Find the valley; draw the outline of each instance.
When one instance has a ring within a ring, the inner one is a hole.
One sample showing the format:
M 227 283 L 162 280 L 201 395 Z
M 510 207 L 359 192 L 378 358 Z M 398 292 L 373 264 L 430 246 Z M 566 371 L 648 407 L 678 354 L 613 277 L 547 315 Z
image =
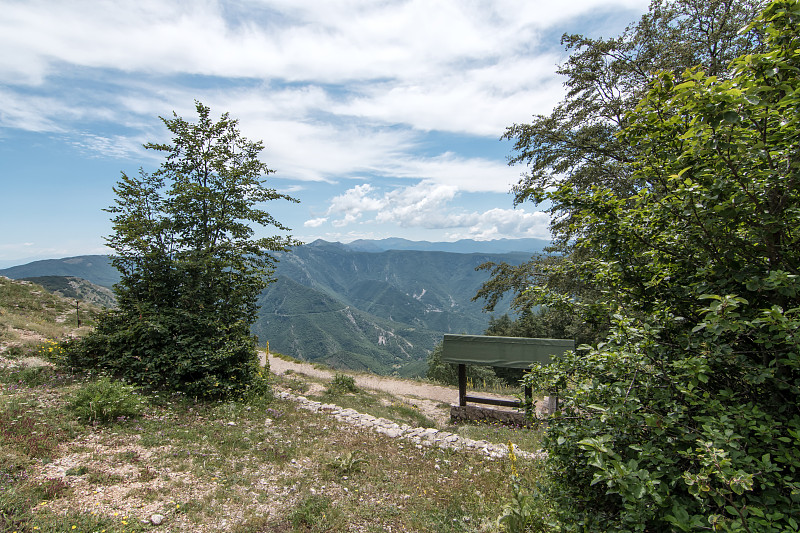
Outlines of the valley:
M 477 252 L 460 253 L 437 250 L 430 247 L 448 248 L 453 243 L 418 243 L 418 247 L 427 249 L 382 250 L 381 246 L 415 246 L 411 241 L 359 241 L 355 246 L 319 241 L 295 248 L 292 252 L 276 254 L 279 260 L 274 282 L 265 289 L 258 301 L 260 309 L 252 330 L 263 347 L 269 342 L 270 350 L 311 362 L 319 362 L 335 368 L 409 377 L 425 375 L 427 355 L 446 333 L 482 334 L 491 316 L 483 312 L 481 302 L 473 302 L 472 298 L 487 277 L 486 272 L 474 270 L 482 263 L 490 261 L 519 264 L 540 250 L 535 243 L 522 240 L 515 246 L 513 240 L 503 243 L 503 249 L 530 247 L 530 251 L 498 253 Z M 81 285 L 81 297 L 109 306 L 108 289 L 120 278 L 107 257 L 98 255 L 39 261 L 0 270 L 0 274 L 15 279 L 36 277 L 68 292 L 62 295 L 76 297 L 75 289 L 69 289 L 79 278 L 92 283 Z M 500 302 L 495 311 L 499 316 L 508 310 L 508 304 Z M 59 277 L 72 277 L 72 281 L 58 280 Z M 482 249 L 474 243 L 472 249 Z

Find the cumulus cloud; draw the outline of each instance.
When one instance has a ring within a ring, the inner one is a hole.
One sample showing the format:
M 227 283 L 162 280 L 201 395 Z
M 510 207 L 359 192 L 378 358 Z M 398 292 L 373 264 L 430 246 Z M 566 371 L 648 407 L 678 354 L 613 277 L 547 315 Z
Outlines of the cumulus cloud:
M 495 208 L 484 211 L 469 211 L 454 206 L 453 202 L 459 194 L 456 187 L 424 181 L 414 185 L 381 192 L 368 184 L 359 185 L 334 198 L 327 213 L 332 219 L 333 227 L 344 228 L 360 220 L 364 225 L 375 224 L 391 224 L 406 228 L 443 229 L 450 230 L 448 234 L 451 238 L 471 238 L 481 240 L 524 237 L 551 238 L 548 228 L 550 220 L 548 214 L 536 211 L 530 212 L 522 208 L 514 209 Z M 328 218 L 314 220 L 324 223 Z
M 0 126 L 4 139 L 21 130 L 62 140 L 84 155 L 141 159 L 154 165 L 158 154 L 141 149 L 141 142 L 169 142 L 169 134 L 155 117 L 177 114 L 192 120 L 195 99 L 239 119 L 242 133 L 250 139 L 265 141 L 264 160 L 286 191 L 324 182 L 326 191 L 357 178 L 365 182 L 316 205 L 303 227 L 319 230 L 333 226 L 342 235 L 368 235 L 367 223 L 393 228 L 422 228 L 471 237 L 546 235 L 546 216 L 519 210 L 467 207 L 462 199 L 479 194 L 507 193 L 518 180 L 521 169 L 506 166 L 505 155 L 495 156 L 494 144 L 509 124 L 528 122 L 533 114 L 549 112 L 565 91 L 554 72 L 564 53 L 555 36 L 596 14 L 615 20 L 610 14 L 624 14 L 619 30 L 648 8 L 649 0 L 575 0 L 567 3 L 500 0 L 490 2 L 405 0 L 237 0 L 199 0 L 192 2 L 85 0 L 29 0 L 4 2 L 0 30 L 0 68 Z
M 328 221 L 328 217 L 320 217 L 322 218 L 318 218 L 310 219 L 305 222 L 304 223 L 304 227 L 314 228 L 322 226 L 324 223 Z

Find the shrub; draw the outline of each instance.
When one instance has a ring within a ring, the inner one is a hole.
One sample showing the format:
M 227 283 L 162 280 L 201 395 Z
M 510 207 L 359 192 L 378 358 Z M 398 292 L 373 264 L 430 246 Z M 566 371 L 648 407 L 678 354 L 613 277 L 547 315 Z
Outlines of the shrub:
M 358 388 L 353 377 L 348 375 L 337 373 L 329 384 L 326 392 L 329 394 L 353 393 L 358 392 Z
M 114 381 L 105 376 L 96 381 L 89 383 L 74 393 L 68 404 L 68 408 L 76 417 L 85 422 L 93 424 L 114 422 L 123 419 L 141 416 L 147 403 L 136 393 L 134 387 L 118 381 Z

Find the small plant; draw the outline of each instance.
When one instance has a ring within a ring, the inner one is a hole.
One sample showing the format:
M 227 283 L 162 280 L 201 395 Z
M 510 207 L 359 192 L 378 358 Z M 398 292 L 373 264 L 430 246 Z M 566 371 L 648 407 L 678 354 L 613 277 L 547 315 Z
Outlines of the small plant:
M 330 499 L 324 496 L 316 495 L 310 495 L 300 502 L 296 509 L 290 514 L 289 519 L 293 527 L 297 529 L 302 528 L 307 528 L 313 531 L 325 531 L 329 530 L 329 522 L 331 511 L 331 503 Z
M 348 375 L 337 373 L 332 380 L 326 391 L 329 394 L 355 393 L 359 391 L 358 387 L 356 386 L 354 378 Z
M 522 479 L 517 469 L 516 460 L 513 443 L 509 443 L 509 453 L 511 472 L 511 491 L 512 495 L 511 499 L 503 508 L 503 510 L 497 521 L 502 530 L 511 533 L 522 533 L 528 530 L 535 517 L 534 508 L 534 501 L 532 495 L 522 486 Z
M 363 465 L 369 464 L 369 460 L 361 456 L 361 450 L 355 450 L 343 455 L 337 456 L 334 460 L 329 463 L 328 467 L 334 470 L 341 475 L 345 475 L 361 471 L 362 464 Z
M 81 476 L 89 472 L 89 468 L 84 465 L 80 466 L 71 468 L 66 471 L 66 475 L 69 476 Z
M 97 381 L 88 384 L 74 394 L 69 402 L 68 407 L 80 420 L 93 424 L 114 422 L 141 415 L 145 406 L 145 401 L 136 393 L 135 388 L 118 381 L 113 381 L 105 376 Z
M 297 378 L 291 378 L 286 380 L 285 385 L 291 390 L 295 392 L 304 393 L 308 391 L 310 387 L 307 382 Z

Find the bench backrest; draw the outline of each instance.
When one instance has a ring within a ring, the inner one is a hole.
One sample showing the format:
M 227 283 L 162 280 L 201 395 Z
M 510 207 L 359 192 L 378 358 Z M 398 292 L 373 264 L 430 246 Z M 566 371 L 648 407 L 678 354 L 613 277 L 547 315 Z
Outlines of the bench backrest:
M 515 368 L 530 368 L 533 363 L 547 364 L 551 362 L 551 356 L 560 355 L 567 351 L 574 349 L 574 341 L 565 339 L 546 339 L 492 336 L 462 335 L 444 334 L 442 361 L 459 364 L 493 366 Z

